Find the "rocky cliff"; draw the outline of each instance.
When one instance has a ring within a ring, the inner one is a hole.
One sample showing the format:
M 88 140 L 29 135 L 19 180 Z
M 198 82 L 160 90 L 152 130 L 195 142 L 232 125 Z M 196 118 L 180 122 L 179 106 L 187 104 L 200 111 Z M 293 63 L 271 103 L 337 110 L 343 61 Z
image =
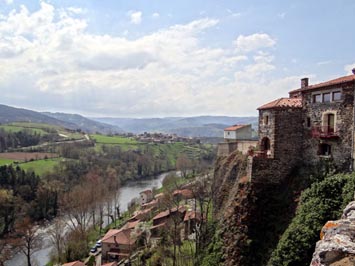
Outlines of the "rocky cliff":
M 285 229 L 293 215 L 295 208 L 295 200 L 294 185 L 292 179 L 286 179 L 279 183 L 265 181 L 261 182 L 249 182 L 245 175 L 246 158 L 237 153 L 233 153 L 226 157 L 218 159 L 215 170 L 215 183 L 216 195 L 215 204 L 218 218 L 220 221 L 220 229 L 222 233 L 223 245 L 223 265 L 234 266 L 265 266 L 273 249 L 277 244 L 279 237 Z
M 317 242 L 315 251 L 310 266 L 355 266 L 355 201 L 351 201 L 346 207 L 340 220 L 332 221 L 327 222 L 322 229 L 320 236 L 321 240 Z

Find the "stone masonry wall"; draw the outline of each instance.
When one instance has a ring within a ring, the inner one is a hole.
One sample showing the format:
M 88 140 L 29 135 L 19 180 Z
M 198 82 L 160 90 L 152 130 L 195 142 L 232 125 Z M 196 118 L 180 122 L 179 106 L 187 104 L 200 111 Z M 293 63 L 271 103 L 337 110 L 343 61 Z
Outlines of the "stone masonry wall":
M 312 95 L 316 92 L 308 92 L 303 94 L 303 111 L 304 115 L 303 119 L 304 123 L 304 138 L 303 145 L 304 157 L 309 164 L 315 164 L 320 160 L 325 158 L 320 156 L 319 155 L 319 144 L 323 143 L 331 145 L 331 156 L 334 160 L 335 164 L 339 170 L 346 171 L 350 169 L 352 163 L 351 159 L 352 155 L 353 130 L 354 114 L 353 106 L 354 98 L 354 84 L 345 84 L 342 88 L 342 98 L 340 101 L 325 103 L 312 103 Z M 322 125 L 322 117 L 324 113 L 328 113 L 331 112 L 335 114 L 335 126 L 336 130 L 339 134 L 339 138 L 325 139 L 311 137 L 312 128 Z M 319 90 L 319 92 L 324 92 L 331 91 L 335 89 L 340 89 L 339 85 L 336 87 L 327 87 L 327 89 Z M 311 122 L 311 127 L 307 127 L 306 122 L 308 117 Z

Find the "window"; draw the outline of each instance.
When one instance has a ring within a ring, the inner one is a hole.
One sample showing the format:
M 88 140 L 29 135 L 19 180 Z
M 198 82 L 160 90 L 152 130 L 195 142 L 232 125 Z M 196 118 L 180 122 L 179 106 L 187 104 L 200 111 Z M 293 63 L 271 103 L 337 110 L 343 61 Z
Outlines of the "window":
M 333 92 L 332 95 L 332 99 L 333 101 L 337 101 L 341 100 L 341 92 L 339 91 L 335 91 L 337 92 Z
M 269 116 L 267 115 L 265 116 L 264 117 L 264 125 L 268 125 L 269 123 Z
M 320 103 L 322 100 L 321 94 L 317 94 L 313 95 L 313 103 Z
M 328 144 L 322 143 L 324 144 L 320 144 L 319 146 L 318 155 L 325 156 L 330 156 L 331 154 L 331 146 Z
M 330 93 L 324 93 L 323 96 L 323 102 L 330 102 L 331 101 L 331 97 Z
M 311 121 L 310 117 L 307 117 L 307 126 L 308 128 L 311 127 Z

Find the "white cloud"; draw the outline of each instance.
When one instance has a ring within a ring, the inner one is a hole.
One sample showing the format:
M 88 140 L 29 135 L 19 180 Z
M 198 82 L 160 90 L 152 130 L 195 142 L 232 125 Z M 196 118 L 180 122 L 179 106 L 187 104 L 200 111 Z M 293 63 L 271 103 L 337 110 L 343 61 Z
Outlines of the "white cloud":
M 87 10 L 77 7 L 68 7 L 67 9 L 70 13 L 75 14 L 84 14 L 88 11 Z
M 156 12 L 152 14 L 152 17 L 155 18 L 155 19 L 160 17 L 160 14 Z
M 13 0 L 4 0 L 6 4 L 11 5 L 9 4 L 13 4 Z
M 234 46 L 220 48 L 207 45 L 201 41 L 201 34 L 218 25 L 219 20 L 208 18 L 194 20 L 189 23 L 170 26 L 134 39 L 124 37 L 89 33 L 88 22 L 84 14 L 79 18 L 69 10 L 56 10 L 52 5 L 41 1 L 41 8 L 31 13 L 24 5 L 17 11 L 12 11 L 0 20 L 0 84 L 1 98 L 3 103 L 43 110 L 48 109 L 61 111 L 70 110 L 86 114 L 118 116 L 156 116 L 210 114 L 226 114 L 233 115 L 256 114 L 255 108 L 270 99 L 287 95 L 288 90 L 298 86 L 299 77 L 275 79 L 271 75 L 275 68 L 273 54 L 256 50 L 275 45 L 275 41 L 266 34 L 257 34 L 238 38 L 237 46 L 249 51 L 248 55 L 237 53 Z M 249 42 L 248 49 L 244 47 Z
M 228 9 L 226 10 L 228 14 L 229 13 L 232 17 L 240 17 L 241 15 L 241 13 L 237 12 L 233 12 L 232 10 Z
M 254 34 L 245 36 L 243 35 L 238 36 L 235 42 L 236 47 L 237 51 L 244 52 L 249 52 L 255 50 L 257 50 L 263 48 L 267 48 L 272 47 L 276 44 L 276 40 L 267 34 L 263 33 L 256 33 Z
M 142 21 L 142 12 L 140 11 L 130 11 L 129 14 L 130 18 L 130 22 L 137 25 L 141 23 Z
M 346 73 L 350 75 L 350 74 L 354 74 L 352 72 L 353 69 L 355 69 L 355 63 L 351 64 L 349 64 L 344 66 L 344 71 L 345 69 Z

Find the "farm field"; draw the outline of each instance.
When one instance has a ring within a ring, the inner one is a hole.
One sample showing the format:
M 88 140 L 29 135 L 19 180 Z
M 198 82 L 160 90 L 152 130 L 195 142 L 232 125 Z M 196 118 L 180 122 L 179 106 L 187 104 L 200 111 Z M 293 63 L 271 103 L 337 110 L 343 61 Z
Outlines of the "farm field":
M 0 125 L 0 129 L 2 129 L 8 132 L 16 133 L 22 131 L 26 130 L 34 134 L 34 133 L 42 135 L 44 135 L 49 134 L 42 129 L 38 128 L 27 127 L 16 125 L 10 124 L 8 125 Z
M 53 153 L 37 152 L 6 152 L 4 153 L 0 153 L 0 159 L 5 159 L 15 161 L 23 161 L 36 160 L 48 158 L 53 158 L 58 157 L 58 154 Z
M 0 166 L 11 164 L 14 160 L 8 159 L 0 158 Z
M 33 133 L 35 133 L 39 134 L 43 136 L 48 134 L 51 133 L 56 133 L 62 137 L 72 139 L 81 139 L 84 137 L 83 134 L 77 132 L 73 132 L 65 129 L 65 128 L 59 126 L 46 124 L 37 123 L 21 122 L 13 122 L 13 123 L 2 125 L 0 125 L 0 128 L 4 129 L 6 131 L 15 133 L 20 131 L 27 130 Z
M 47 159 L 39 160 L 23 163 L 18 164 L 19 167 L 26 171 L 31 170 L 33 170 L 37 175 L 41 176 L 44 174 L 53 170 L 55 166 L 59 164 L 63 159 L 64 158 L 53 158 L 51 159 Z

